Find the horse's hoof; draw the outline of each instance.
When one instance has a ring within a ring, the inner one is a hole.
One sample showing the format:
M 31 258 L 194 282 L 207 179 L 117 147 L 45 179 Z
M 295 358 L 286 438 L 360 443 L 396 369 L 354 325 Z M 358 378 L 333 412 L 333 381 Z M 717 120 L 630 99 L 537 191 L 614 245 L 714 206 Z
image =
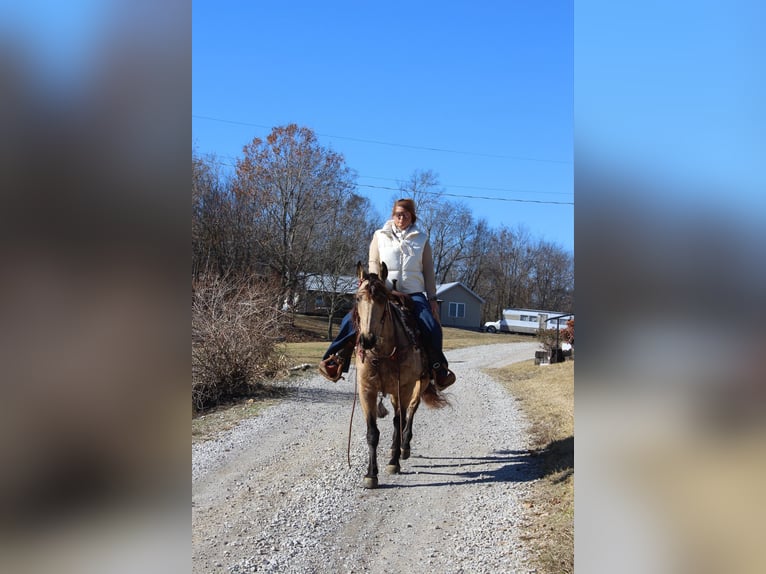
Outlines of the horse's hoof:
M 399 465 L 389 464 L 386 468 L 386 472 L 389 474 L 398 474 L 400 471 L 400 467 Z
M 373 489 L 378 487 L 378 481 L 377 477 L 369 478 L 371 477 L 365 477 L 364 482 L 364 488 L 369 489 Z
M 401 452 L 401 458 L 405 460 L 409 458 L 411 453 L 409 448 L 405 449 L 402 449 Z

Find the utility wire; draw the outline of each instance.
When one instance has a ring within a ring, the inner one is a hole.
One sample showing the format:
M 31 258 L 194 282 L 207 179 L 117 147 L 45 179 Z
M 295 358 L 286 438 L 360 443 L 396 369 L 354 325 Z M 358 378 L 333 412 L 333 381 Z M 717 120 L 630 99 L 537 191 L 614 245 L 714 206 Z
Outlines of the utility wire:
M 444 196 L 467 199 L 473 199 L 510 202 L 563 205 L 574 205 L 574 202 L 551 201 L 526 199 L 492 197 L 461 194 L 456 194 L 445 192 L 436 192 L 423 191 L 419 192 L 433 195 Z M 356 187 L 360 187 L 396 191 L 401 191 L 401 188 L 356 183 Z M 494 188 L 480 188 L 464 186 L 451 186 L 454 187 L 466 187 L 470 189 L 488 189 L 492 190 Z M 219 162 L 220 164 L 232 167 L 236 167 L 233 163 Z M 525 193 L 546 193 L 544 192 L 536 192 L 528 191 Z M 558 192 L 549 192 L 553 194 Z
M 441 187 L 487 191 L 492 191 L 508 193 L 543 194 L 544 195 L 570 195 L 570 192 L 561 192 L 517 189 L 509 188 L 498 188 L 469 185 L 440 184 Z M 370 179 L 399 182 L 401 180 L 394 178 L 389 178 L 373 176 L 359 175 L 358 177 L 362 179 Z M 235 161 L 239 158 L 227 155 L 215 156 L 217 157 L 226 158 Z M 233 164 L 219 161 L 220 164 L 232 167 L 237 167 Z M 357 184 L 358 186 L 375 187 L 371 185 Z M 380 186 L 384 189 L 394 189 L 392 188 L 387 188 Z M 460 197 L 473 197 L 471 196 L 457 196 Z M 490 199 L 498 199 L 496 198 L 487 198 Z
M 435 192 L 421 191 L 418 193 L 424 193 L 433 195 L 454 197 L 459 198 L 474 199 L 498 201 L 545 204 L 568 205 L 574 205 L 574 202 L 567 202 L 539 200 L 508 198 L 502 198 L 482 196 L 468 195 L 455 194 L 444 192 Z M 362 187 L 397 191 L 401 189 L 392 187 L 357 184 L 358 187 Z
M 315 132 L 317 135 L 351 141 L 411 149 L 449 153 L 501 159 L 510 159 L 550 163 L 571 164 L 572 162 L 568 160 L 560 160 L 511 155 L 485 153 L 415 145 L 358 138 Z M 201 119 L 223 123 L 238 125 L 257 127 L 271 130 L 273 126 L 268 126 L 261 124 L 230 120 L 196 114 L 192 114 L 193 118 Z
M 516 193 L 529 193 L 551 195 L 569 195 L 569 192 L 558 192 L 531 190 L 526 190 L 506 188 L 497 188 L 467 185 L 440 184 L 438 185 L 448 188 L 455 188 L 477 190 L 492 191 Z M 400 180 L 393 178 L 388 178 L 371 176 L 359 175 L 359 178 L 366 179 L 373 179 L 399 182 Z

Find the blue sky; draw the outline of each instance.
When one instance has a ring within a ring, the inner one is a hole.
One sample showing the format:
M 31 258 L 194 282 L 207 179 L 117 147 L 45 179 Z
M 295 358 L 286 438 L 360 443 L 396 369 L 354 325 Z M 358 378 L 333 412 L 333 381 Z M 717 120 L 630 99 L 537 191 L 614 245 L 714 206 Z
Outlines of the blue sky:
M 274 126 L 294 123 L 314 129 L 321 144 L 344 155 L 347 165 L 358 173 L 359 192 L 370 198 L 382 217 L 388 213 L 399 182 L 406 181 L 415 170 L 435 172 L 449 200 L 462 202 L 493 227 L 524 225 L 534 238 L 548 240 L 574 252 L 573 133 L 573 10 L 571 1 L 521 2 L 295 2 L 218 2 L 195 0 L 192 6 L 192 116 L 193 144 L 201 154 L 213 153 L 230 164 L 252 138 L 266 136 Z

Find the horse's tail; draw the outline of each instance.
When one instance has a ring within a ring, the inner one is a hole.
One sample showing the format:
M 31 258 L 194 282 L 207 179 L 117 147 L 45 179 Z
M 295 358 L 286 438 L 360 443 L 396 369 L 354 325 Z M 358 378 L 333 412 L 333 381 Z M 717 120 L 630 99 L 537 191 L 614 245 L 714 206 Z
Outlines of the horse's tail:
M 421 394 L 421 397 L 423 401 L 428 407 L 437 409 L 442 408 L 450 404 L 446 397 L 438 390 L 432 381 L 429 381 L 425 389 Z

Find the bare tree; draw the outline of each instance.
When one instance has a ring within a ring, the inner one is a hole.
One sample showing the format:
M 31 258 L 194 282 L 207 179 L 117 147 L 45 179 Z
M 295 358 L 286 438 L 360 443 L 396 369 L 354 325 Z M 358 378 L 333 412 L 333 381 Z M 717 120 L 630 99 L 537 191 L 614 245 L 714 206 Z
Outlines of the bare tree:
M 232 223 L 231 195 L 228 183 L 222 175 L 219 164 L 214 156 L 199 157 L 195 154 L 192 159 L 192 255 L 193 275 L 198 276 L 203 273 L 213 272 L 221 276 L 231 273 L 235 264 L 233 233 L 235 229 Z
M 481 261 L 482 269 L 474 290 L 485 298 L 485 317 L 498 317 L 504 308 L 513 307 L 526 307 L 530 305 L 530 273 L 533 267 L 533 259 L 530 248 L 528 233 L 523 226 L 518 226 L 514 229 L 502 225 L 499 229 L 483 234 L 487 236 L 477 249 L 477 262 Z
M 532 287 L 530 281 L 530 276 L 535 264 L 535 255 L 532 250 L 532 241 L 529 231 L 525 226 L 519 224 L 509 232 L 507 248 L 504 254 L 506 259 L 505 264 L 507 270 L 508 288 L 508 295 L 505 305 L 511 308 L 532 307 Z
M 572 311 L 572 295 L 574 287 L 574 269 L 572 256 L 555 244 L 540 240 L 533 250 L 535 265 L 530 277 L 533 290 L 532 296 L 538 308 L 567 312 Z
M 454 202 L 442 201 L 434 210 L 432 223 L 430 229 L 430 242 L 432 247 L 436 277 L 438 282 L 444 283 L 454 279 L 456 270 L 456 264 L 468 257 L 467 247 L 472 239 L 474 231 L 472 213 L 464 204 Z
M 481 219 L 473 224 L 467 244 L 464 250 L 464 256 L 456 261 L 456 278 L 477 293 L 483 292 L 482 284 L 487 272 L 488 261 L 493 233 L 485 219 Z
M 328 338 L 333 338 L 333 317 L 339 312 L 346 310 L 347 292 L 355 284 L 349 285 L 343 276 L 352 276 L 357 261 L 367 262 L 369 243 L 376 226 L 377 214 L 372 208 L 368 199 L 352 193 L 346 202 L 334 209 L 330 226 L 320 239 L 319 246 L 319 255 L 315 263 L 317 283 L 325 294 L 325 304 L 328 309 Z
M 455 277 L 457 273 L 455 267 L 458 262 L 466 257 L 465 251 L 473 232 L 473 218 L 470 209 L 462 203 L 446 201 L 443 197 L 444 192 L 440 185 L 437 174 L 429 170 L 423 171 L 416 170 L 407 181 L 400 183 L 400 197 L 408 197 L 414 199 L 417 205 L 418 224 L 429 236 L 433 252 L 435 272 L 438 282 L 446 282 Z
M 399 197 L 392 198 L 391 203 L 400 198 L 410 198 L 415 200 L 417 208 L 418 226 L 430 234 L 432 225 L 437 218 L 437 213 L 441 203 L 441 197 L 442 191 L 437 174 L 430 170 L 421 171 L 416 169 L 407 181 L 399 183 L 400 193 Z
M 297 290 L 300 276 L 317 256 L 318 237 L 330 228 L 336 209 L 343 204 L 353 188 L 354 173 L 345 165 L 343 156 L 319 145 L 312 129 L 291 124 L 283 127 L 275 127 L 266 139 L 255 138 L 243 148 L 244 157 L 236 162 L 235 192 L 240 205 L 247 206 L 247 213 L 253 224 L 252 242 L 257 251 L 259 262 L 269 268 L 280 280 L 286 301 L 292 301 Z

